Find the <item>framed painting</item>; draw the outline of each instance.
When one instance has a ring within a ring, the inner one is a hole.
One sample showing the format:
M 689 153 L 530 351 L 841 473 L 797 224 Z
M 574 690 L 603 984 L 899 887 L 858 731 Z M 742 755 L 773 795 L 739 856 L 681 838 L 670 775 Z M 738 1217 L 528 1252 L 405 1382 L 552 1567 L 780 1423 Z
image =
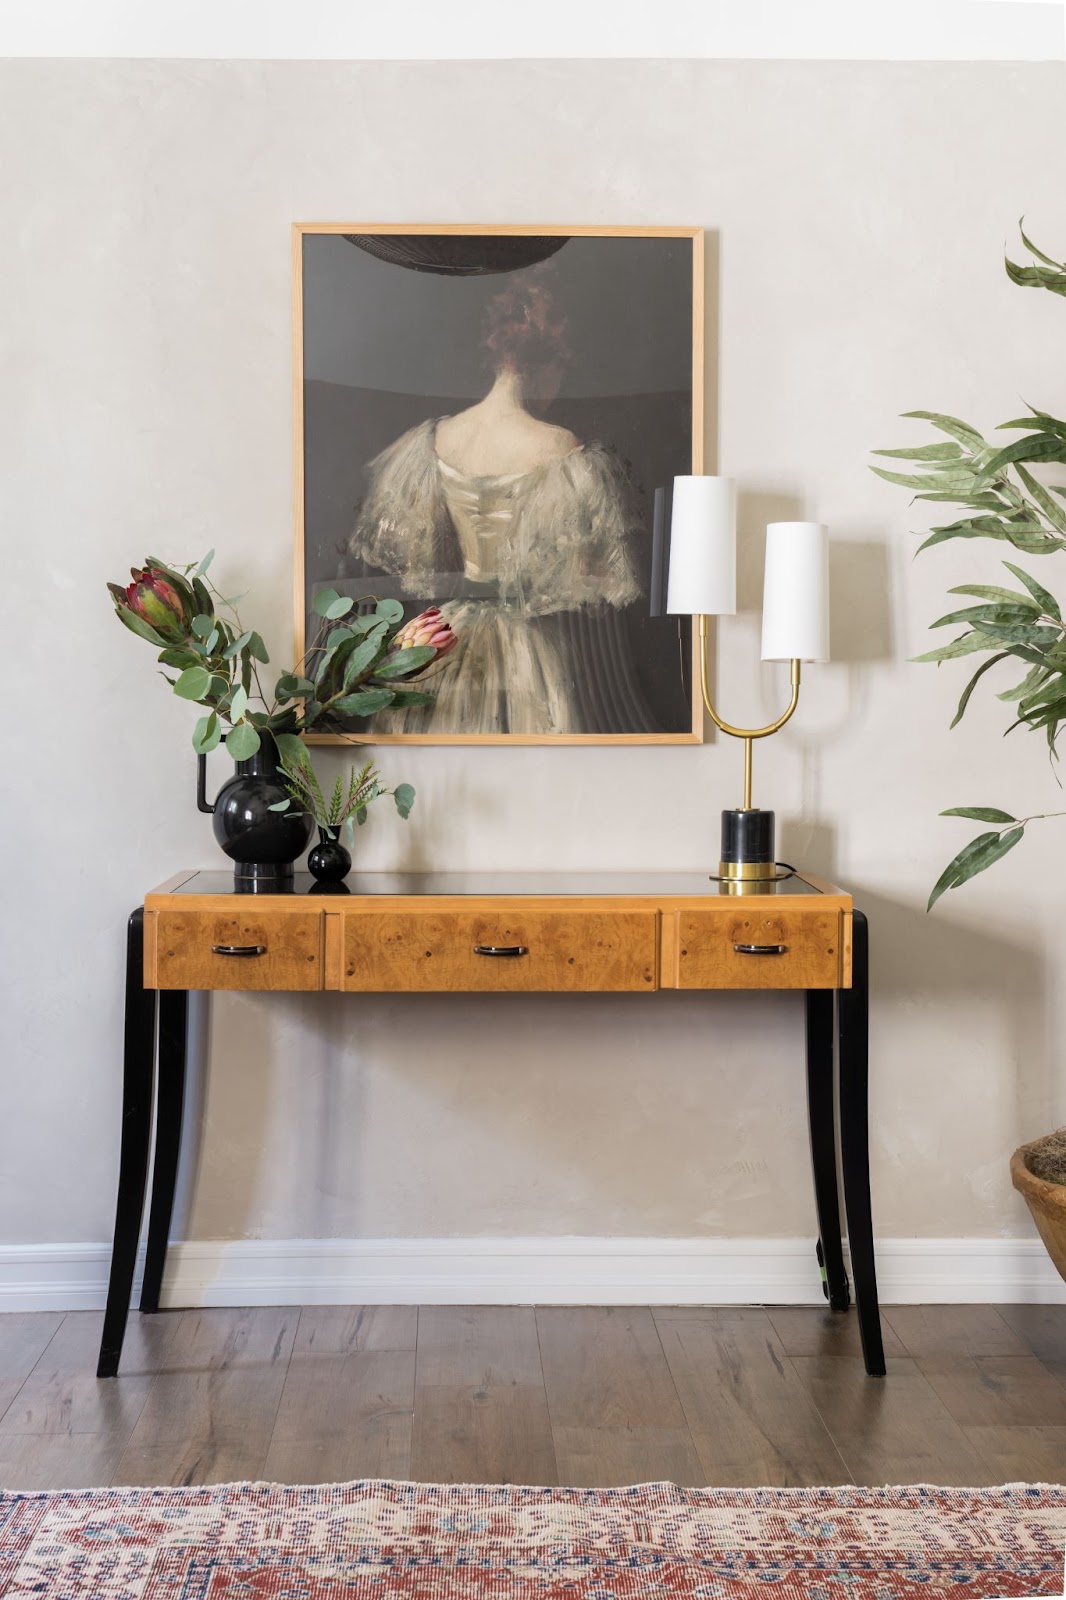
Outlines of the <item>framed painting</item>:
M 316 742 L 557 744 L 692 743 L 703 737 L 692 620 L 663 615 L 667 497 L 674 475 L 703 471 L 703 233 L 693 229 L 334 224 L 294 226 L 295 593 L 297 654 L 318 625 L 313 597 L 328 587 L 365 605 L 368 596 L 401 601 L 408 616 L 437 605 L 459 639 L 420 686 L 434 690 L 433 705 L 394 707 Z

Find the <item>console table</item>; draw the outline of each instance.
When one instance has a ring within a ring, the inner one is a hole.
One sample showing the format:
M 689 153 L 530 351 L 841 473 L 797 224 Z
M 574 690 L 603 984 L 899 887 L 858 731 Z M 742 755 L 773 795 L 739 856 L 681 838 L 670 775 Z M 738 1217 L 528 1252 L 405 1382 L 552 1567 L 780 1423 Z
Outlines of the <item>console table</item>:
M 229 872 L 182 872 L 146 896 L 128 923 L 121 1149 L 114 1241 L 98 1376 L 116 1375 L 126 1326 L 151 1163 L 152 1177 L 140 1310 L 158 1311 L 180 1151 L 189 991 L 500 992 L 652 992 L 656 990 L 803 990 L 806 997 L 806 1085 L 823 1290 L 833 1311 L 847 1312 L 851 1295 L 843 1259 L 837 1173 L 837 1063 L 839 1067 L 839 1148 L 855 1296 L 866 1371 L 879 1376 L 885 1369 L 875 1276 L 868 1154 L 868 1079 L 867 924 L 849 895 L 811 874 L 794 873 L 757 889 L 681 873 L 354 874 L 338 892 L 326 893 L 307 876 L 297 875 L 288 892 L 239 893 Z

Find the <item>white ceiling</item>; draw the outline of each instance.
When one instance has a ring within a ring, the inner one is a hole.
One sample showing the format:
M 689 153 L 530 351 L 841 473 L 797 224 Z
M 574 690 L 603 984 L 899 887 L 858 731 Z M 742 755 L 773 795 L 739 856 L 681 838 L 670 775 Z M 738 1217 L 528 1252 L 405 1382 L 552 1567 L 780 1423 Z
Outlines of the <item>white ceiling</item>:
M 1066 4 L 1061 0 L 706 0 L 0 0 L 0 56 L 285 59 L 498 59 L 649 58 L 959 60 L 1066 60 Z

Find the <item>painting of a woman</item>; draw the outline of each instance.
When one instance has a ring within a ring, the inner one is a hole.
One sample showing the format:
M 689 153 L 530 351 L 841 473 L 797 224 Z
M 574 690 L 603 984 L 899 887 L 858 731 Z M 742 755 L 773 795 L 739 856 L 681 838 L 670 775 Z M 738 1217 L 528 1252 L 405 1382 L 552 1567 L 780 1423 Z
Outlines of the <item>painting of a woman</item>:
M 436 705 L 378 716 L 384 731 L 426 731 L 432 717 L 469 733 L 567 734 L 602 730 L 586 728 L 570 631 L 558 625 L 559 614 L 627 607 L 641 596 L 629 548 L 635 532 L 633 500 L 621 462 L 601 442 L 582 442 L 570 430 L 535 417 L 529 405 L 552 397 L 566 356 L 566 329 L 543 277 L 523 273 L 489 303 L 484 344 L 493 362 L 493 381 L 485 398 L 456 415 L 426 421 L 406 433 L 370 464 L 370 489 L 351 544 L 354 554 L 400 578 L 405 591 L 414 596 L 433 593 L 436 575 L 460 569 L 470 592 L 441 606 L 460 642 L 435 682 Z M 619 687 L 629 698 L 629 722 L 648 720 L 631 671 Z
M 334 567 L 322 573 L 352 593 L 387 593 L 415 607 L 436 603 L 460 640 L 434 677 L 434 704 L 383 712 L 375 718 L 375 736 L 580 739 L 661 735 L 692 719 L 677 682 L 679 656 L 670 621 L 649 614 L 651 486 L 632 466 L 645 444 L 638 434 L 612 424 L 625 394 L 607 345 L 596 384 L 623 392 L 583 401 L 586 378 L 571 376 L 591 338 L 573 316 L 589 271 L 579 258 L 568 285 L 565 251 L 550 261 L 426 290 L 425 346 L 403 355 L 406 365 L 426 371 L 423 414 L 361 459 L 362 486 Z M 331 461 L 346 447 L 357 460 L 362 438 L 386 428 L 385 413 L 417 407 L 400 375 L 391 390 L 378 389 L 379 404 L 357 407 L 352 386 L 311 389 L 308 405 L 328 406 Z M 433 370 L 454 347 L 474 392 L 469 403 L 432 405 L 433 389 L 445 399 L 448 375 L 433 382 Z M 690 443 L 683 436 L 674 443 L 676 471 L 689 471 Z M 443 328 L 430 312 L 438 305 L 453 314 Z M 650 656 L 643 643 L 665 638 L 668 646 Z M 361 363 L 373 367 L 373 350 Z

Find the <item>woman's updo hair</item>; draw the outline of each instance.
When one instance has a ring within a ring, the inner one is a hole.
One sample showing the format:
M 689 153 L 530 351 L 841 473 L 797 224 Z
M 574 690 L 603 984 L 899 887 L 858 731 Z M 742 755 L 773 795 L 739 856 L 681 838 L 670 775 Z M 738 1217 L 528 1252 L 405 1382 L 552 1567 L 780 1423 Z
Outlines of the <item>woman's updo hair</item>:
M 509 366 L 529 378 L 554 363 L 564 361 L 570 356 L 566 318 L 557 307 L 543 268 L 513 274 L 507 287 L 489 301 L 485 312 L 484 343 L 494 370 Z

